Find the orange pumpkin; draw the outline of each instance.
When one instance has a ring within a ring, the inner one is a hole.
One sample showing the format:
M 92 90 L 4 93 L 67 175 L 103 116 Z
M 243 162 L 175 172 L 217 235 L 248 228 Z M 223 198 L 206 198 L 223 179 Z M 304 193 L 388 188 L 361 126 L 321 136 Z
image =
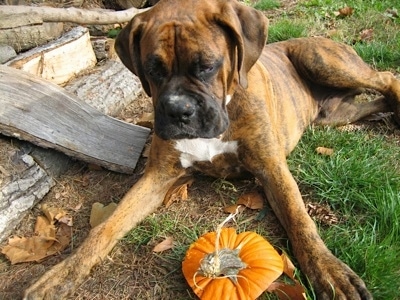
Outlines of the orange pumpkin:
M 198 297 L 203 300 L 212 299 L 225 300 L 254 300 L 263 293 L 268 287 L 273 282 L 282 274 L 283 268 L 283 263 L 281 257 L 269 242 L 255 232 L 244 232 L 239 234 L 232 228 L 222 228 L 219 233 L 214 232 L 206 233 L 190 246 L 183 261 L 182 266 L 183 273 L 188 283 Z

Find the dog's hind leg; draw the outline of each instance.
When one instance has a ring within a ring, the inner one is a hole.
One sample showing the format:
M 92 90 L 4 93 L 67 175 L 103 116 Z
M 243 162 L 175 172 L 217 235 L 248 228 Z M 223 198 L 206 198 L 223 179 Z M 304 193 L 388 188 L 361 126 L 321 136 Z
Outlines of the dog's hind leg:
M 346 113 L 349 122 L 353 122 L 372 113 L 383 111 L 393 111 L 396 120 L 400 125 L 400 82 L 391 72 L 379 72 L 373 69 L 361 59 L 351 47 L 323 38 L 307 38 L 305 39 L 295 39 L 284 42 L 281 45 L 298 72 L 306 79 L 311 82 L 311 86 L 316 85 L 323 89 L 340 91 L 344 93 L 347 91 L 353 91 L 362 88 L 372 89 L 381 93 L 385 97 L 376 99 L 376 102 L 358 104 L 350 100 L 350 98 L 342 94 L 343 104 L 335 103 L 330 104 L 326 101 L 330 107 L 324 110 L 326 112 L 331 111 L 334 106 L 337 114 L 331 116 L 331 121 L 338 123 L 346 119 Z
M 319 105 L 320 109 L 317 117 L 313 123 L 319 125 L 324 125 L 339 126 L 352 123 L 369 116 L 375 113 L 392 111 L 392 109 L 388 103 L 384 96 L 382 96 L 370 102 L 356 102 L 354 93 L 351 90 L 350 94 L 343 96 L 344 92 L 342 91 L 341 93 L 329 96 L 327 99 L 319 100 Z

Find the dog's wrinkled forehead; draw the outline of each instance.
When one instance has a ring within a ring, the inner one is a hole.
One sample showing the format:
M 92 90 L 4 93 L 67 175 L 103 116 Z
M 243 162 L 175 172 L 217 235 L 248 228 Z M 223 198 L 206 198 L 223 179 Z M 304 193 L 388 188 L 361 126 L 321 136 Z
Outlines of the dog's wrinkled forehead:
M 216 25 L 208 23 L 201 27 L 203 30 L 198 30 L 199 26 L 199 22 L 193 23 L 194 22 L 177 21 L 175 20 L 166 22 L 157 26 L 150 27 L 150 23 L 148 24 L 147 29 L 141 39 L 140 45 L 141 51 L 141 60 L 145 63 L 153 63 L 154 60 L 165 63 L 168 68 L 173 68 L 177 71 L 189 68 L 191 64 L 205 64 L 212 63 L 225 55 L 221 49 L 226 49 L 225 40 L 217 37 L 225 33 Z M 150 36 L 157 36 L 157 39 L 151 39 Z

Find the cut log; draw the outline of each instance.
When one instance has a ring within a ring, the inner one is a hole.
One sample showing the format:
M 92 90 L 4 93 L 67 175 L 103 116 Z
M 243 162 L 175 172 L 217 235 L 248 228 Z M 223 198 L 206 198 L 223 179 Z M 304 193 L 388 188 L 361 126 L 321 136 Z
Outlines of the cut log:
M 22 153 L 16 149 L 11 149 L 12 145 L 7 145 L 4 140 L 0 140 L 0 147 L 6 147 L 9 152 L 13 151 L 10 161 L 2 162 L 0 173 L 0 242 L 6 238 L 19 223 L 22 218 L 26 215 L 28 211 L 44 197 L 55 183 L 53 179 L 38 165 L 30 155 Z
M 43 22 L 70 22 L 78 24 L 96 24 L 100 25 L 105 24 L 111 24 L 128 22 L 137 14 L 148 9 L 141 9 L 131 8 L 123 11 L 97 10 L 80 9 L 72 7 L 70 8 L 57 8 L 41 6 L 40 7 L 28 6 L 0 5 L 0 19 L 2 19 L 9 15 L 15 16 L 13 17 L 17 19 L 19 14 L 33 14 L 35 13 L 41 16 Z
M 19 55 L 14 59 L 8 62 L 6 65 L 22 70 L 41 77 L 52 82 L 60 85 L 64 84 L 82 70 L 92 67 L 96 64 L 96 58 L 90 40 L 88 29 L 83 27 L 75 27 L 60 38 L 44 46 L 38 47 Z
M 45 23 L 29 26 L 24 26 L 8 29 L 4 29 L 0 30 L 0 44 L 3 44 L 11 46 L 18 52 L 24 51 L 35 47 L 39 45 L 42 45 L 61 36 L 63 31 L 63 23 Z
M 43 19 L 42 18 L 39 14 L 34 12 L 35 13 L 20 13 L 17 18 L 15 14 L 0 14 L 1 18 L 0 19 L 0 29 L 9 29 L 17 27 L 35 25 L 39 25 L 43 23 Z
M 92 107 L 94 107 L 103 113 L 110 116 L 118 116 L 123 109 L 136 98 L 142 89 L 139 79 L 135 76 L 118 60 L 108 60 L 101 66 L 92 69 L 90 73 L 79 77 L 69 82 L 65 89 L 73 93 Z
M 5 45 L 0 45 L 0 64 L 2 64 L 16 57 L 17 55 L 15 51 L 11 46 Z
M 29 141 L 37 145 L 47 148 L 52 148 L 84 161 L 102 166 L 111 170 L 126 173 L 132 173 L 140 156 L 149 134 L 149 129 L 123 122 L 103 114 L 58 86 L 49 82 L 21 71 L 4 66 L 0 66 L 0 132 L 6 135 Z

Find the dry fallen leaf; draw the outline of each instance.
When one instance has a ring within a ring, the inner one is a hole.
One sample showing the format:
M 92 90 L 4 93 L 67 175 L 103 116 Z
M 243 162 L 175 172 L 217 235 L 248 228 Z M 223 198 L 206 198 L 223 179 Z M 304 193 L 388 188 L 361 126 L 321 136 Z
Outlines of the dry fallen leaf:
M 371 41 L 373 38 L 374 30 L 372 29 L 365 29 L 360 32 L 360 41 L 366 42 L 367 41 Z
M 179 179 L 168 191 L 165 197 L 163 202 L 164 204 L 167 208 L 174 202 L 176 202 L 188 199 L 188 195 L 187 188 L 191 186 L 194 181 L 194 178 L 190 177 L 184 177 L 186 178 Z
M 294 278 L 295 267 L 291 261 L 288 256 L 283 253 L 281 256 L 284 263 L 284 267 L 283 271 L 285 275 L 289 277 L 293 282 L 293 284 L 281 281 L 275 281 L 268 287 L 267 291 L 276 294 L 280 300 L 302 300 L 307 299 L 305 293 L 305 288 Z
M 57 230 L 56 237 L 56 241 L 58 242 L 51 244 L 53 245 L 49 248 L 48 255 L 51 255 L 61 251 L 65 249 L 69 244 L 71 240 L 72 234 L 72 229 L 69 225 L 62 223 L 60 223 L 60 225 Z
M 43 216 L 38 216 L 35 225 L 34 232 L 39 236 L 53 238 L 55 238 L 56 233 L 56 229 L 54 225 L 49 221 L 47 217 Z
M 264 200 L 263 196 L 259 192 L 255 191 L 241 195 L 239 198 L 237 202 L 237 205 L 243 205 L 251 209 L 262 209 L 264 205 Z
M 73 223 L 72 218 L 73 217 L 66 215 L 62 217 L 58 220 L 58 222 L 63 223 L 71 227 L 72 225 L 73 227 Z
M 263 195 L 256 191 L 252 191 L 241 195 L 237 201 L 236 204 L 224 207 L 224 212 L 233 214 L 238 212 L 242 212 L 245 208 L 245 207 L 256 210 L 257 209 L 262 209 L 264 206 L 264 200 Z
M 333 149 L 329 148 L 321 147 L 317 147 L 316 150 L 317 153 L 322 155 L 329 156 L 333 155 L 334 151 Z
M 117 204 L 112 202 L 106 206 L 98 202 L 94 202 L 96 203 L 93 203 L 90 218 L 90 224 L 92 228 L 93 228 L 104 221 L 113 213 L 117 206 Z
M 33 237 L 26 238 L 24 237 L 11 237 L 8 242 L 8 244 L 2 249 L 2 253 L 10 260 L 11 264 L 15 264 L 24 262 L 39 261 L 46 257 L 48 249 L 55 241 L 46 237 L 38 236 Z
M 146 112 L 142 114 L 139 119 L 136 123 L 136 125 L 142 126 L 151 129 L 154 127 L 154 113 L 152 112 L 148 113 Z
M 66 214 L 62 209 L 43 206 L 42 210 L 45 216 L 38 216 L 36 222 L 34 231 L 35 231 L 36 236 L 30 237 L 14 237 L 10 238 L 8 244 L 2 249 L 2 253 L 5 254 L 12 264 L 24 262 L 39 261 L 47 257 L 55 254 L 65 249 L 69 244 L 71 239 L 72 233 L 71 227 L 61 222 L 58 223 L 58 229 L 55 225 L 57 218 L 62 219 L 68 219 L 68 223 L 72 223 L 72 218 L 66 215 Z
M 338 10 L 338 11 L 334 13 L 336 17 L 346 17 L 352 15 L 354 11 L 354 9 L 350 7 L 345 7 Z
M 45 204 L 41 206 L 41 209 L 42 211 L 49 221 L 49 222 L 53 224 L 61 218 L 65 216 L 67 214 L 63 209 L 54 207 L 50 207 Z
M 162 252 L 169 249 L 173 248 L 174 245 L 173 244 L 174 241 L 172 237 L 168 237 L 163 240 L 163 241 L 159 243 L 154 247 L 152 251 L 155 252 Z

